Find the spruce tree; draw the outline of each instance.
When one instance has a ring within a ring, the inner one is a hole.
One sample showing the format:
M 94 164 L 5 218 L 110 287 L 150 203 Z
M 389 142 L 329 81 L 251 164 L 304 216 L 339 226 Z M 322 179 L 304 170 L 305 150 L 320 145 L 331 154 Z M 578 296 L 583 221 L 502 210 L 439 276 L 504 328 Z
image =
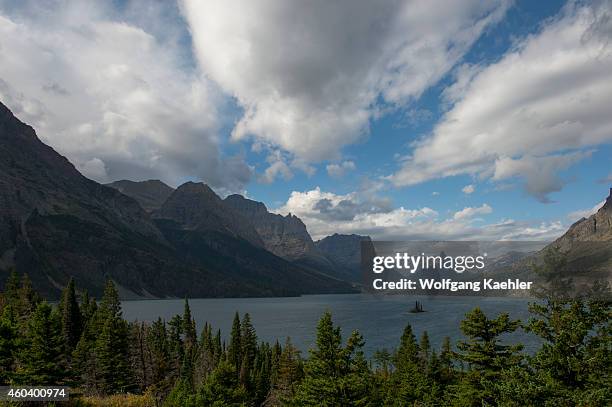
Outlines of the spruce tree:
M 493 404 L 498 397 L 496 386 L 502 375 L 502 370 L 506 367 L 518 365 L 524 357 L 519 353 L 523 345 L 503 345 L 499 338 L 504 334 L 514 332 L 518 327 L 521 321 L 514 321 L 510 319 L 508 314 L 504 313 L 493 319 L 488 319 L 479 307 L 467 313 L 460 326 L 462 331 L 468 340 L 459 342 L 457 346 L 460 351 L 457 355 L 460 360 L 468 364 L 469 370 L 457 389 L 459 396 L 455 402 L 467 405 Z
M 82 331 L 82 318 L 78 302 L 76 296 L 74 280 L 71 278 L 68 284 L 62 294 L 59 306 L 59 310 L 61 317 L 62 329 L 62 333 L 66 354 L 70 355 L 76 346 L 80 338 Z
M 361 350 L 364 344 L 363 339 L 358 332 L 353 332 L 347 343 L 347 347 L 342 347 L 340 327 L 334 327 L 330 313 L 326 311 L 320 320 L 317 329 L 316 347 L 310 350 L 310 357 L 305 365 L 305 377 L 297 389 L 293 403 L 300 405 L 314 406 L 323 405 L 363 405 L 367 404 L 369 388 L 369 374 L 366 363 Z
M 65 373 L 65 367 L 62 362 L 63 349 L 60 319 L 57 313 L 45 302 L 39 303 L 28 321 L 25 336 L 25 345 L 19 355 L 18 368 L 16 374 L 17 383 L 31 385 L 60 385 L 64 383 Z
M 295 395 L 295 391 L 303 376 L 303 372 L 299 352 L 291 342 L 290 338 L 287 338 L 279 359 L 278 372 L 277 378 L 265 402 L 264 406 L 282 406 L 291 401 Z
M 189 303 L 187 298 L 185 298 L 184 306 L 184 310 L 182 320 L 183 327 L 182 328 L 184 339 L 185 347 L 190 348 L 194 346 L 197 342 L 196 326 L 191 314 Z
M 432 387 L 423 368 L 423 361 L 421 355 L 419 346 L 410 324 L 407 324 L 400 339 L 400 346 L 396 351 L 394 357 L 394 363 L 396 368 L 391 377 L 391 383 L 395 391 L 389 393 L 387 399 L 387 403 L 398 405 L 406 405 L 425 400 L 433 396 L 431 395 Z
M 8 385 L 14 374 L 15 363 L 18 352 L 19 330 L 17 316 L 11 305 L 5 305 L 1 311 L 0 320 L 0 385 Z
M 128 339 L 129 335 L 127 323 L 123 319 L 118 294 L 112 281 L 108 280 L 105 289 L 99 310 L 101 327 L 94 346 L 101 382 L 100 389 L 104 394 L 123 393 L 133 389 L 134 383 L 129 361 L 129 352 Z
M 236 312 L 233 321 L 232 328 L 230 336 L 230 343 L 227 352 L 228 361 L 233 365 L 238 375 L 243 359 L 242 352 L 241 324 L 238 312 Z

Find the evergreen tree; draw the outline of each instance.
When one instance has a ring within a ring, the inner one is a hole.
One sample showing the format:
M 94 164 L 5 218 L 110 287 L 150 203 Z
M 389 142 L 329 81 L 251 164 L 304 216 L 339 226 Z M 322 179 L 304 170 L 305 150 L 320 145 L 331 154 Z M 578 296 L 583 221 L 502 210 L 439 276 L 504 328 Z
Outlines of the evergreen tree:
M 423 364 L 420 349 L 410 324 L 407 324 L 400 339 L 400 345 L 395 354 L 394 358 L 395 370 L 392 374 L 391 379 L 392 387 L 398 390 L 388 394 L 387 403 L 397 405 L 405 405 L 431 398 L 432 387 L 423 368 Z
M 257 336 L 254 328 L 251 323 L 250 316 L 247 312 L 243 317 L 241 324 L 241 330 L 240 337 L 242 361 L 240 367 L 240 381 L 248 390 L 252 390 L 250 381 L 251 379 L 251 373 L 255 360 L 257 349 Z
M 282 406 L 291 401 L 295 395 L 295 390 L 303 376 L 303 369 L 299 354 L 299 352 L 291 342 L 290 338 L 287 338 L 286 342 L 279 359 L 278 372 L 278 376 L 264 404 L 266 406 Z
M 466 314 L 460 326 L 462 331 L 468 340 L 459 342 L 457 346 L 460 351 L 457 355 L 460 360 L 468 364 L 469 370 L 456 390 L 460 396 L 454 400 L 460 405 L 470 405 L 493 404 L 498 397 L 496 386 L 502 375 L 502 370 L 506 367 L 515 366 L 521 363 L 523 356 L 519 353 L 523 345 L 502 345 L 499 337 L 504 334 L 514 332 L 518 327 L 521 321 L 512 321 L 506 313 L 500 314 L 496 319 L 489 319 L 478 307 Z
M 63 341 L 67 355 L 70 355 L 76 346 L 80 338 L 82 330 L 82 318 L 78 302 L 76 296 L 74 280 L 71 278 L 67 286 L 64 290 L 61 296 L 61 300 L 59 306 L 59 310 L 61 317 Z
M 15 364 L 18 351 L 19 333 L 17 317 L 11 305 L 5 305 L 0 316 L 0 385 L 8 385 L 14 374 Z
M 221 361 L 215 369 L 206 379 L 196 397 L 195 405 L 210 406 L 243 406 L 247 405 L 248 395 L 245 388 L 240 385 L 238 381 L 238 375 L 233 365 L 227 361 Z
M 105 394 L 121 393 L 129 391 L 133 388 L 133 378 L 130 366 L 128 339 L 129 333 L 127 324 L 123 319 L 118 294 L 112 281 L 108 279 L 98 313 L 101 319 L 101 328 L 95 342 L 94 349 L 97 360 L 100 381 L 100 391 Z
M 330 313 L 326 312 L 318 323 L 316 347 L 310 351 L 310 357 L 305 365 L 305 377 L 297 389 L 293 403 L 300 405 L 364 405 L 368 404 L 369 380 L 369 374 L 366 362 L 361 351 L 364 343 L 362 336 L 357 332 L 353 332 L 346 345 L 343 349 L 340 328 L 334 327 Z
M 236 311 L 234 318 L 230 338 L 230 343 L 227 352 L 228 361 L 234 366 L 238 374 L 243 360 L 242 351 L 241 324 L 239 316 Z
M 58 314 L 47 303 L 43 302 L 38 305 L 27 324 L 27 330 L 25 334 L 25 345 L 19 354 L 16 378 L 20 384 L 35 385 L 62 385 L 65 377 L 65 368 L 62 362 L 62 340 L 60 319 Z
M 182 331 L 183 331 L 185 347 L 190 348 L 194 346 L 197 342 L 197 338 L 195 322 L 192 317 L 189 305 L 187 298 L 185 298 L 184 307 L 184 311 L 182 319 Z

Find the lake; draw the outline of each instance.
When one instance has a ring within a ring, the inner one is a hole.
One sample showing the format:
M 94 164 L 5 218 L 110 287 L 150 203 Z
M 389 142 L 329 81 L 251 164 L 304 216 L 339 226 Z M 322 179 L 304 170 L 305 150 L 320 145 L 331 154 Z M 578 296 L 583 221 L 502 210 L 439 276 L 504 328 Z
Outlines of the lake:
M 378 349 L 385 348 L 392 349 L 397 346 L 405 324 L 410 323 L 418 339 L 426 329 L 433 347 L 439 348 L 445 336 L 450 336 L 454 345 L 462 336 L 458 325 L 467 312 L 478 306 L 491 318 L 502 312 L 508 312 L 512 318 L 526 320 L 531 316 L 527 309 L 528 299 L 520 298 L 462 297 L 457 296 L 445 297 L 408 296 L 396 295 L 347 294 L 343 295 L 309 295 L 300 297 L 266 298 L 189 299 L 191 310 L 199 332 L 208 321 L 216 329 L 221 328 L 224 339 L 228 337 L 235 312 L 250 314 L 259 339 L 270 342 L 277 340 L 283 342 L 288 335 L 306 357 L 308 348 L 314 345 L 317 322 L 324 311 L 331 310 L 334 323 L 341 326 L 344 340 L 354 328 L 361 332 L 366 342 L 364 350 L 368 356 Z M 129 321 L 152 321 L 160 317 L 167 321 L 174 315 L 183 313 L 184 300 L 172 299 L 168 300 L 138 300 L 122 302 L 124 317 Z M 519 341 L 526 345 L 525 351 L 534 352 L 540 342 L 533 336 L 520 331 L 504 338 L 508 343 Z M 415 300 L 419 300 L 426 312 L 413 314 L 408 311 L 414 306 Z

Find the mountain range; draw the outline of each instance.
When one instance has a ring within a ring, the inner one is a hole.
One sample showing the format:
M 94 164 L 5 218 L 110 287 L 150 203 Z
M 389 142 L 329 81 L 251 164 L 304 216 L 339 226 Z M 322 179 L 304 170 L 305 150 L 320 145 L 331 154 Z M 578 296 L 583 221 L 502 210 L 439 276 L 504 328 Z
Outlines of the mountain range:
M 33 128 L 17 119 L 7 107 L 0 103 L 0 280 L 4 282 L 10 270 L 29 274 L 34 287 L 49 298 L 54 298 L 71 277 L 94 296 L 99 296 L 108 277 L 116 283 L 123 298 L 144 297 L 158 298 L 169 297 L 288 296 L 318 293 L 355 293 L 355 285 L 347 275 L 359 275 L 345 260 L 346 254 L 321 249 L 312 240 L 301 220 L 293 215 L 283 216 L 269 212 L 263 204 L 234 194 L 223 200 L 206 184 L 188 182 L 174 189 L 157 180 L 138 182 L 123 180 L 105 186 L 86 178 L 65 158 L 39 140 Z M 351 239 L 337 234 L 336 240 Z

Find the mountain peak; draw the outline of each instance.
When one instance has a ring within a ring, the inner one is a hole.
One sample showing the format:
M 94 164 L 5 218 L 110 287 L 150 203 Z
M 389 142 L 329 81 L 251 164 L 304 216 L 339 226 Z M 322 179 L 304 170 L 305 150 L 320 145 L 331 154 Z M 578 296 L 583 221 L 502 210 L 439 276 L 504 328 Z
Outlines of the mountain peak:
M 145 211 L 150 212 L 159 209 L 174 190 L 174 189 L 159 180 L 134 181 L 128 180 L 120 180 L 106 185 L 136 200 Z
M 189 230 L 214 231 L 228 233 L 233 236 L 243 238 L 258 247 L 262 247 L 263 243 L 253 226 L 238 212 L 228 205 L 205 183 L 189 181 L 179 186 L 168 198 L 159 210 L 154 213 L 154 217 L 173 220 L 183 228 Z

